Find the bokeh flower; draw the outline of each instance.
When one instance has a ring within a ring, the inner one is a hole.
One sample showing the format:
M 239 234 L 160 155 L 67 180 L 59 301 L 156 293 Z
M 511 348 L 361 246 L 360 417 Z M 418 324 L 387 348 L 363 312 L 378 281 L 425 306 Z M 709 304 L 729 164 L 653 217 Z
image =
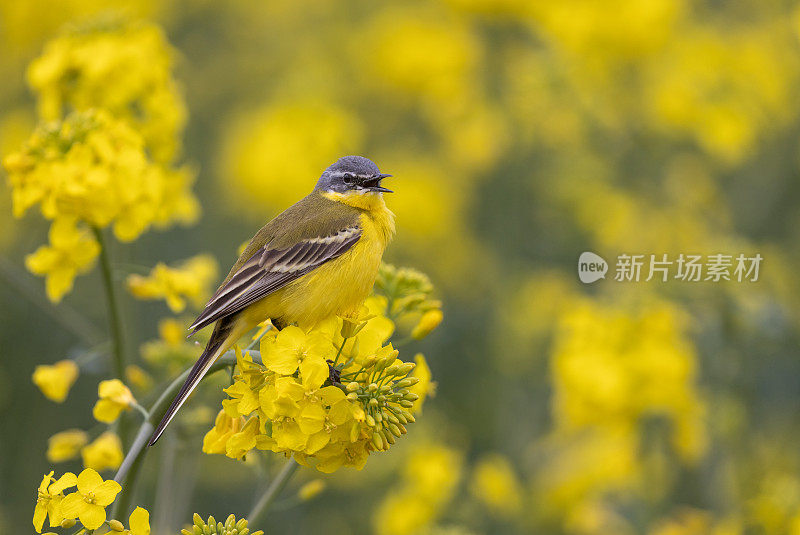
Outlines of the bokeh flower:
M 75 218 L 63 217 L 55 220 L 51 226 L 49 233 L 49 245 L 40 246 L 35 252 L 27 256 L 25 260 L 26 266 L 31 273 L 42 276 L 46 276 L 46 292 L 49 299 L 56 303 L 60 301 L 66 293 L 70 292 L 73 286 L 74 279 L 78 274 L 87 272 L 92 268 L 99 253 L 99 245 L 88 229 L 77 224 Z
M 80 451 L 85 468 L 90 468 L 99 472 L 105 470 L 118 468 L 121 464 L 124 458 L 121 441 L 117 434 L 111 431 L 106 431 L 99 436 L 92 442 L 84 447 Z
M 210 295 L 210 286 L 217 277 L 217 262 L 209 255 L 198 255 L 182 262 L 175 267 L 170 267 L 162 263 L 157 264 L 146 277 L 139 275 L 130 275 L 127 280 L 127 287 L 131 294 L 140 299 L 164 299 L 171 310 L 176 313 L 184 311 L 187 299 L 196 307 L 202 307 Z
M 471 492 L 492 511 L 502 516 L 512 516 L 521 510 L 522 504 L 523 491 L 518 477 L 508 459 L 499 455 L 491 455 L 483 458 L 477 463 L 474 469 L 470 486 Z
M 71 460 L 77 457 L 81 450 L 88 442 L 88 437 L 87 433 L 79 429 L 70 429 L 52 435 L 48 440 L 48 448 L 46 454 L 47 460 L 51 463 L 58 463 Z
M 61 360 L 52 365 L 37 365 L 33 373 L 32 378 L 34 383 L 48 399 L 60 403 L 65 400 L 71 387 L 77 379 L 79 372 L 79 368 L 75 362 L 71 360 Z

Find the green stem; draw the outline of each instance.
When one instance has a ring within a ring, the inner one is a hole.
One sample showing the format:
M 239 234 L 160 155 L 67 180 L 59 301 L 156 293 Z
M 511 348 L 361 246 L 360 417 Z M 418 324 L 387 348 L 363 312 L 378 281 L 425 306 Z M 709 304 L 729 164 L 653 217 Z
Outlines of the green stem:
M 137 474 L 147 451 L 147 444 L 157 424 L 161 421 L 169 406 L 190 373 L 189 367 L 167 387 L 149 409 L 147 419 L 141 424 L 134 441 L 114 478 L 123 488 L 112 506 L 110 518 L 117 518 L 128 513 L 135 488 Z M 236 364 L 236 357 L 232 350 L 223 354 L 209 369 L 204 379 L 217 371 Z M 259 351 L 252 351 L 251 355 L 255 361 L 260 361 L 261 357 Z
M 96 227 L 92 227 L 96 239 L 100 245 L 100 259 L 101 269 L 107 301 L 109 320 L 109 324 L 112 341 L 112 350 L 114 375 L 120 380 L 124 380 L 125 363 L 124 346 L 121 317 L 120 314 L 108 251 L 108 246 L 104 236 L 102 230 Z
M 290 458 L 279 473 L 271 483 L 254 507 L 248 516 L 248 523 L 251 527 L 255 527 L 258 522 L 262 520 L 264 515 L 286 485 L 299 466 L 299 464 L 292 458 Z

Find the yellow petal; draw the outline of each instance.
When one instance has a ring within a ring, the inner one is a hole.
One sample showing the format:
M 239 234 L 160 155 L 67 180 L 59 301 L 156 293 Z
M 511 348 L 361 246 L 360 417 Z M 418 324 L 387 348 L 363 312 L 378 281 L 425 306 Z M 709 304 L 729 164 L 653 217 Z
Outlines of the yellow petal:
M 77 477 L 74 473 L 68 472 L 63 475 L 55 482 L 50 486 L 48 490 L 51 495 L 59 494 L 66 489 L 77 485 Z
M 73 493 L 66 496 L 61 502 L 60 507 L 60 511 L 64 518 L 72 519 L 77 518 L 84 509 L 87 504 L 80 493 Z
M 97 486 L 94 491 L 95 503 L 103 507 L 110 505 L 115 499 L 117 495 L 122 489 L 120 484 L 113 480 L 106 480 Z
M 119 404 L 113 401 L 106 399 L 99 399 L 96 403 L 93 409 L 93 415 L 98 421 L 106 423 L 113 423 L 119 416 L 125 406 Z
M 329 377 L 329 368 L 327 362 L 321 357 L 315 357 L 307 356 L 300 364 L 300 372 L 303 385 L 306 389 L 315 389 L 321 386 L 324 381 Z
M 79 519 L 85 528 L 92 530 L 99 528 L 105 521 L 106 517 L 106 512 L 103 506 L 92 504 L 88 504 L 87 502 L 86 506 L 79 515 Z
M 129 524 L 131 535 L 149 535 L 151 530 L 149 522 L 149 512 L 141 507 L 137 507 L 131 514 L 129 518 Z
M 58 463 L 73 459 L 79 454 L 80 450 L 88 441 L 88 435 L 83 430 L 77 429 L 71 429 L 54 434 L 48 440 L 48 448 L 46 454 L 48 461 L 52 463 Z
M 36 367 L 33 374 L 32 379 L 36 385 L 48 399 L 60 403 L 65 400 L 71 387 L 77 379 L 79 372 L 78 366 L 72 360 L 63 360 L 51 365 L 41 365 Z
M 47 514 L 47 505 L 41 501 L 36 504 L 33 517 L 33 525 L 37 533 L 41 533 L 42 528 Z
M 86 468 L 78 475 L 77 484 L 80 494 L 87 495 L 95 490 L 103 481 L 102 477 L 94 470 L 90 468 Z

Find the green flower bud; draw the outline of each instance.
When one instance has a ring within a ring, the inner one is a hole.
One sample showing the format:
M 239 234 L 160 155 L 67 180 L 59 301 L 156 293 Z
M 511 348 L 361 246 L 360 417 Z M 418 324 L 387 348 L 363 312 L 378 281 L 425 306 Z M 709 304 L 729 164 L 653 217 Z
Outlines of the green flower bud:
M 407 421 L 407 423 L 413 423 L 416 421 L 415 418 L 410 412 L 404 410 L 400 412 Z
M 365 419 L 366 422 L 369 427 L 375 427 L 376 423 L 375 418 L 374 420 L 373 416 L 368 414 Z
M 378 386 L 376 383 L 372 383 L 370 384 L 369 384 L 367 389 L 369 393 L 373 393 L 377 392 L 378 388 Z
M 394 436 L 400 437 L 401 433 L 400 429 L 396 424 L 390 423 L 389 425 L 388 423 L 388 428 Z
M 394 413 L 389 412 L 388 414 L 387 412 L 387 418 L 391 423 L 398 424 L 400 423 L 400 421 Z
M 350 401 L 355 402 L 358 400 L 358 396 L 356 392 L 351 392 L 347 394 L 346 398 Z
M 124 526 L 121 521 L 114 519 L 112 519 L 107 522 L 109 526 L 112 531 L 121 532 L 124 530 Z
M 399 402 L 400 406 L 405 408 L 409 408 L 413 407 L 413 402 L 412 402 L 408 400 L 404 399 Z
M 377 407 L 378 405 L 378 400 L 375 398 L 370 398 L 369 402 L 368 402 L 371 407 Z M 402 400 L 401 403 L 402 405 Z
M 416 364 L 412 362 L 406 362 L 399 366 L 398 367 L 398 371 L 397 375 L 406 375 L 412 371 L 415 368 Z
M 60 527 L 63 528 L 67 529 L 71 528 L 76 525 L 76 520 L 74 519 L 65 519 L 60 523 Z
M 354 381 L 349 383 L 348 383 L 346 387 L 347 392 L 356 392 L 360 387 L 359 383 Z
M 411 401 L 415 401 L 419 399 L 419 395 L 415 393 L 411 392 L 408 392 L 404 394 L 404 399 L 407 400 Z

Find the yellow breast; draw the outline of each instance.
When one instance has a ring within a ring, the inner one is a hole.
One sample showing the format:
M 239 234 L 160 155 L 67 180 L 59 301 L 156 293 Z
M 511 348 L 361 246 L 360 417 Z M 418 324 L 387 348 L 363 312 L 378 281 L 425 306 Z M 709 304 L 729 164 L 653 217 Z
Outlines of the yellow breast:
M 325 194 L 338 196 L 335 200 L 359 207 L 362 211 L 359 217 L 362 234 L 359 240 L 343 255 L 323 265 L 293 282 L 263 300 L 252 311 L 253 317 L 260 316 L 259 322 L 268 317 L 280 317 L 289 323 L 296 322 L 302 327 L 309 327 L 335 314 L 344 315 L 355 315 L 372 289 L 384 251 L 395 231 L 394 215 L 386 206 L 381 196 L 377 194 L 361 194 L 358 199 L 344 197 L 339 194 Z

